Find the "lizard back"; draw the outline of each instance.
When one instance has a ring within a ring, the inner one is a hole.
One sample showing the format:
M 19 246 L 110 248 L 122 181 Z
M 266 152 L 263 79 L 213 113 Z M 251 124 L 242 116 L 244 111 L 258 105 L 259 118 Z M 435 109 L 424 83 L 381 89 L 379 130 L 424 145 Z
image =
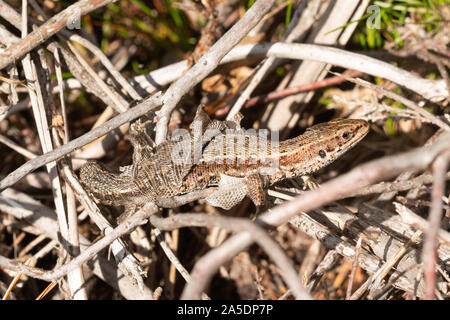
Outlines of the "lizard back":
M 193 153 L 188 153 L 185 159 L 175 156 L 186 149 L 193 150 L 193 141 L 167 141 L 158 146 L 151 152 L 134 157 L 133 165 L 125 167 L 120 174 L 111 172 L 98 163 L 90 161 L 81 168 L 80 179 L 90 194 L 103 203 L 113 205 L 139 205 L 161 198 L 166 198 L 213 186 L 219 186 L 219 191 L 212 202 L 224 208 L 230 208 L 247 194 L 256 203 L 264 202 L 263 187 L 286 178 L 311 174 L 332 162 L 359 142 L 368 133 L 369 125 L 365 120 L 339 119 L 316 125 L 306 130 L 305 133 L 295 138 L 279 142 L 239 129 L 223 129 L 231 127 L 221 122 L 212 122 L 210 128 L 220 128 L 220 133 L 212 137 L 210 142 L 202 142 L 204 147 L 199 161 L 194 163 Z M 233 201 L 215 201 L 222 197 L 233 199 Z
M 285 140 L 278 143 L 252 134 L 248 135 L 243 131 L 227 131 L 224 135 L 217 137 L 206 149 L 200 162 L 194 166 L 184 180 L 184 191 L 202 188 L 213 185 L 217 185 L 220 181 L 220 174 L 235 177 L 244 177 L 254 174 L 260 174 L 267 177 L 267 183 L 272 184 L 286 178 L 310 174 L 328 165 L 354 146 L 366 135 L 369 129 L 369 125 L 365 120 L 345 119 L 338 119 L 325 123 L 316 125 L 306 130 L 303 134 L 291 139 Z

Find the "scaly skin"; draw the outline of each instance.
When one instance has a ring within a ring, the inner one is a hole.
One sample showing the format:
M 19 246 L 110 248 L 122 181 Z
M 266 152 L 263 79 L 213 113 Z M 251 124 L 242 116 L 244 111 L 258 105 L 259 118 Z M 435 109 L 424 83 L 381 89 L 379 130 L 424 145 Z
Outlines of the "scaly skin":
M 133 169 L 120 174 L 112 173 L 93 161 L 81 168 L 80 177 L 83 184 L 91 194 L 101 202 L 116 205 L 126 204 L 141 205 L 148 201 L 174 196 L 209 187 L 219 185 L 219 191 L 212 199 L 211 204 L 228 209 L 237 203 L 244 195 L 248 195 L 256 205 L 262 205 L 265 199 L 263 188 L 284 179 L 299 176 L 308 175 L 328 165 L 357 144 L 369 132 L 369 125 L 365 120 L 339 119 L 320 124 L 307 129 L 305 133 L 295 138 L 282 141 L 278 145 L 260 137 L 244 135 L 244 139 L 241 131 L 225 131 L 210 142 L 204 149 L 200 162 L 193 165 L 175 164 L 170 157 L 176 143 L 168 142 L 157 147 L 152 155 L 145 157 L 145 161 L 133 165 Z M 222 186 L 221 180 L 223 176 L 231 177 L 232 185 Z M 268 164 L 274 164 L 275 168 L 268 170 Z M 261 150 L 260 145 L 266 145 L 267 149 Z M 230 197 L 230 199 L 219 199 L 223 197 Z M 243 194 L 234 197 L 239 192 Z
M 338 119 L 325 123 L 319 124 L 307 129 L 305 133 L 292 139 L 281 141 L 278 147 L 273 146 L 267 141 L 268 150 L 263 156 L 255 157 L 251 161 L 251 153 L 248 142 L 245 146 L 245 154 L 239 155 L 239 147 L 225 150 L 217 156 L 217 146 L 208 146 L 204 153 L 200 164 L 195 166 L 185 179 L 186 191 L 196 188 L 202 188 L 217 184 L 220 180 L 220 174 L 242 178 L 254 173 L 263 174 L 262 170 L 267 167 L 267 163 L 274 163 L 278 161 L 279 169 L 273 174 L 268 175 L 269 185 L 287 178 L 311 174 L 328 165 L 354 146 L 366 135 L 369 129 L 369 123 L 363 120 L 343 119 Z M 227 134 L 227 139 L 233 139 L 234 134 Z M 231 159 L 231 163 L 227 163 L 227 159 Z M 254 155 L 258 153 L 253 151 Z

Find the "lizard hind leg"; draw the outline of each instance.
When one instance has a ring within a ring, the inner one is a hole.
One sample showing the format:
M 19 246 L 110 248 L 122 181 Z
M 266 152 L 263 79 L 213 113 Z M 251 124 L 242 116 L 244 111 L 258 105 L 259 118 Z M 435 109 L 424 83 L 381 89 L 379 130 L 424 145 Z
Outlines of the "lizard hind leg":
M 117 224 L 119 224 L 121 223 L 126 219 L 131 216 L 136 212 L 137 206 L 133 204 L 125 204 L 124 206 L 124 210 L 121 215 L 117 218 Z

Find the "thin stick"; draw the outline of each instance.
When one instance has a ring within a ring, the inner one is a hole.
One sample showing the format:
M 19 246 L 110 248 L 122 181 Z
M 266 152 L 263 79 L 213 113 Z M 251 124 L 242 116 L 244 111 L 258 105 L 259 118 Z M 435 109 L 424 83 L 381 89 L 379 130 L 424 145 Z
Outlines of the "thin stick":
M 401 217 L 404 222 L 416 228 L 425 233 L 429 230 L 430 226 L 428 221 L 416 214 L 411 210 L 405 206 L 397 202 L 393 202 L 394 208 L 395 206 L 396 211 Z M 450 246 L 450 233 L 443 229 L 439 227 L 438 234 L 438 240 Z
M 98 47 L 94 45 L 88 40 L 78 35 L 74 34 L 70 36 L 70 40 L 75 41 L 82 45 L 92 52 L 95 56 L 95 57 L 99 58 L 105 67 L 117 81 L 128 93 L 132 99 L 141 101 L 142 97 L 126 79 L 122 75 L 104 53 Z
M 18 153 L 22 155 L 27 158 L 32 159 L 36 158 L 39 155 L 37 155 L 18 145 L 11 140 L 7 138 L 2 135 L 0 135 L 0 143 L 2 143 L 9 147 Z
M 426 299 L 435 299 L 436 263 L 437 255 L 436 251 L 437 239 L 440 227 L 440 223 L 442 214 L 442 200 L 445 190 L 445 176 L 450 158 L 450 151 L 447 151 L 437 158 L 433 166 L 433 174 L 434 180 L 432 194 L 431 196 L 432 202 L 429 213 L 429 226 L 425 236 L 425 240 L 422 255 L 422 260 L 424 268 L 424 272 L 426 287 Z
M 148 203 L 141 209 L 131 216 L 126 219 L 112 231 L 93 244 L 79 255 L 68 263 L 61 266 L 53 270 L 49 271 L 38 268 L 30 267 L 16 261 L 0 256 L 0 267 L 10 270 L 14 270 L 35 278 L 41 279 L 47 281 L 54 281 L 63 277 L 68 273 L 77 268 L 91 259 L 99 252 L 106 247 L 112 242 L 123 235 L 128 233 L 136 227 L 143 224 L 153 214 L 159 210 L 153 203 Z
M 311 292 L 313 291 L 319 282 L 323 275 L 334 267 L 339 260 L 341 256 L 339 254 L 336 249 L 331 249 L 326 253 L 322 260 L 318 265 L 308 280 L 307 287 L 310 291 Z
M 255 97 L 248 100 L 244 105 L 245 109 L 246 108 L 253 106 L 257 104 L 267 103 L 287 96 L 303 92 L 320 89 L 321 88 L 330 86 L 344 82 L 346 79 L 342 77 L 331 77 L 320 81 L 315 82 L 310 84 L 291 87 L 264 95 Z M 230 109 L 230 107 L 226 107 L 219 110 L 215 113 L 216 116 L 220 116 L 227 113 Z M 362 75 L 362 72 L 356 71 L 350 71 L 348 75 L 354 76 L 358 76 Z
M 250 97 L 252 93 L 258 85 L 275 65 L 276 57 L 269 57 L 262 63 L 258 67 L 258 69 L 247 86 L 239 96 L 236 102 L 230 111 L 227 117 L 227 120 L 231 120 L 241 109 L 244 104 Z M 296 34 L 292 35 L 292 32 L 299 21 L 301 15 L 306 5 L 306 1 L 302 1 L 297 8 L 290 23 L 288 28 L 282 38 L 281 41 L 288 43 L 293 42 L 296 37 Z
M 401 179 L 397 181 L 391 182 L 384 182 L 377 184 L 372 185 L 366 188 L 357 191 L 351 195 L 352 197 L 366 195 L 370 194 L 379 193 L 398 191 L 404 191 L 419 188 L 425 185 L 433 182 L 433 178 L 431 174 L 426 173 L 411 179 L 405 180 Z M 444 176 L 447 180 L 450 179 L 450 173 L 448 173 Z
M 349 300 L 351 295 L 353 283 L 357 268 L 358 268 L 358 258 L 361 248 L 362 243 L 362 239 L 363 238 L 359 237 L 357 243 L 355 247 L 355 252 L 354 259 L 352 265 L 352 270 L 349 277 L 349 283 L 347 287 L 346 296 L 346 300 Z
M 30 242 L 19 252 L 18 257 L 22 257 L 23 256 L 27 253 L 34 247 L 41 242 L 47 238 L 47 236 L 43 234 L 42 234 L 38 236 Z
M 79 256 L 80 250 L 78 223 L 76 209 L 75 196 L 73 190 L 70 185 L 65 184 L 66 194 L 68 233 L 67 241 L 72 251 L 72 256 Z M 69 141 L 69 129 L 64 97 L 64 88 L 59 51 L 56 47 L 54 52 L 56 78 L 60 90 L 59 95 L 61 109 L 61 113 L 63 117 L 63 141 L 60 141 L 60 138 L 57 132 L 57 128 L 53 127 L 52 131 L 54 143 L 59 147 Z M 78 268 L 68 274 L 67 280 L 71 296 L 75 300 L 87 300 L 88 297 L 85 285 L 85 281 L 82 268 Z M 68 165 L 65 161 L 62 164 L 66 171 Z
M 218 227 L 238 232 L 246 230 L 254 239 L 274 261 L 281 270 L 281 274 L 297 299 L 311 299 L 310 295 L 303 287 L 297 273 L 284 252 L 275 241 L 271 239 L 261 227 L 246 219 L 216 216 L 212 216 L 204 214 L 185 214 L 181 215 L 177 215 L 166 218 L 161 218 L 155 215 L 150 218 L 151 223 L 161 229 L 169 230 L 189 226 Z M 216 270 L 224 261 L 223 259 L 230 260 L 230 256 L 225 256 L 221 254 L 221 249 L 216 248 L 210 251 L 197 262 L 191 274 L 192 281 L 185 286 L 181 299 L 198 299 L 208 282 L 208 278 L 204 279 L 205 268 Z
M 33 87 L 29 89 L 30 100 L 32 105 L 33 114 L 35 121 L 42 149 L 45 153 L 53 150 L 53 146 L 48 121 L 48 107 L 46 108 L 48 102 L 52 103 L 51 96 L 46 96 L 46 92 L 47 86 L 42 81 L 49 83 L 49 73 L 45 58 L 42 54 L 42 50 L 38 50 L 39 57 L 31 58 L 31 54 L 27 54 L 22 61 L 25 75 L 29 82 L 33 82 Z M 63 240 L 62 245 L 66 252 L 70 251 L 68 244 L 69 234 L 65 208 L 63 199 L 63 195 L 58 171 L 56 166 L 56 162 L 51 162 L 46 165 L 52 186 L 53 195 L 57 216 L 58 226 Z M 28 31 L 28 14 L 27 10 L 28 6 L 28 1 L 22 0 L 22 21 L 21 32 L 22 38 L 26 38 Z M 67 277 L 72 278 L 74 274 L 70 273 Z M 61 251 L 61 255 L 67 254 Z
M 8 288 L 3 296 L 1 300 L 7 300 L 7 298 L 11 292 L 14 287 L 20 279 L 22 275 L 22 273 L 18 273 L 13 279 L 10 284 Z M 25 265 L 29 265 L 32 261 L 32 258 L 28 258 L 25 263 Z
M 79 51 L 72 43 L 68 42 L 68 46 L 79 62 L 82 66 L 89 74 L 93 78 L 96 83 L 101 89 L 109 98 L 112 102 L 111 107 L 113 107 L 117 112 L 121 113 L 125 112 L 128 108 L 128 104 L 126 100 L 119 95 L 115 90 L 106 84 L 104 80 L 101 79 L 96 70 L 93 69 L 85 59 L 84 59 Z
M 42 300 L 42 298 L 46 296 L 57 284 L 57 282 L 55 281 L 53 282 L 52 282 L 37 296 L 35 300 Z
M 161 232 L 158 228 L 154 228 L 153 230 L 158 241 L 158 242 L 169 260 L 176 269 L 180 273 L 187 283 L 191 282 L 191 277 L 189 273 L 184 267 L 177 257 L 173 252 L 171 249 L 164 240 L 162 236 Z M 210 297 L 204 293 L 202 293 L 201 296 L 203 300 L 210 300 Z
M 47 113 L 44 100 L 45 100 L 41 85 L 39 80 L 36 63 L 31 60 L 29 55 L 27 55 L 22 62 L 27 79 L 34 79 L 35 81 L 34 90 L 29 90 L 30 99 L 38 133 L 41 145 L 44 152 L 51 152 L 53 149 L 47 118 Z M 64 205 L 62 197 L 62 193 L 60 181 L 55 162 L 51 161 L 46 164 L 52 186 L 53 194 L 54 192 L 54 199 L 61 235 L 66 240 L 68 236 L 68 231 Z M 40 157 L 29 160 L 34 161 Z M 23 37 L 26 33 L 26 31 L 22 35 Z

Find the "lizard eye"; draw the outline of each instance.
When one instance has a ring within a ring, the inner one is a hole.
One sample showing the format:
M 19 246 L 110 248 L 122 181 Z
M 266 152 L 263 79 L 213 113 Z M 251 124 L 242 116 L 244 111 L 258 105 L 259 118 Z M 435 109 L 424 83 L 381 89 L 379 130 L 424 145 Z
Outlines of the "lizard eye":
M 326 152 L 324 150 L 320 150 L 319 152 L 319 156 L 322 158 L 325 158 L 326 156 Z
M 345 132 L 342 134 L 342 138 L 347 139 L 348 139 L 352 136 L 351 132 Z

